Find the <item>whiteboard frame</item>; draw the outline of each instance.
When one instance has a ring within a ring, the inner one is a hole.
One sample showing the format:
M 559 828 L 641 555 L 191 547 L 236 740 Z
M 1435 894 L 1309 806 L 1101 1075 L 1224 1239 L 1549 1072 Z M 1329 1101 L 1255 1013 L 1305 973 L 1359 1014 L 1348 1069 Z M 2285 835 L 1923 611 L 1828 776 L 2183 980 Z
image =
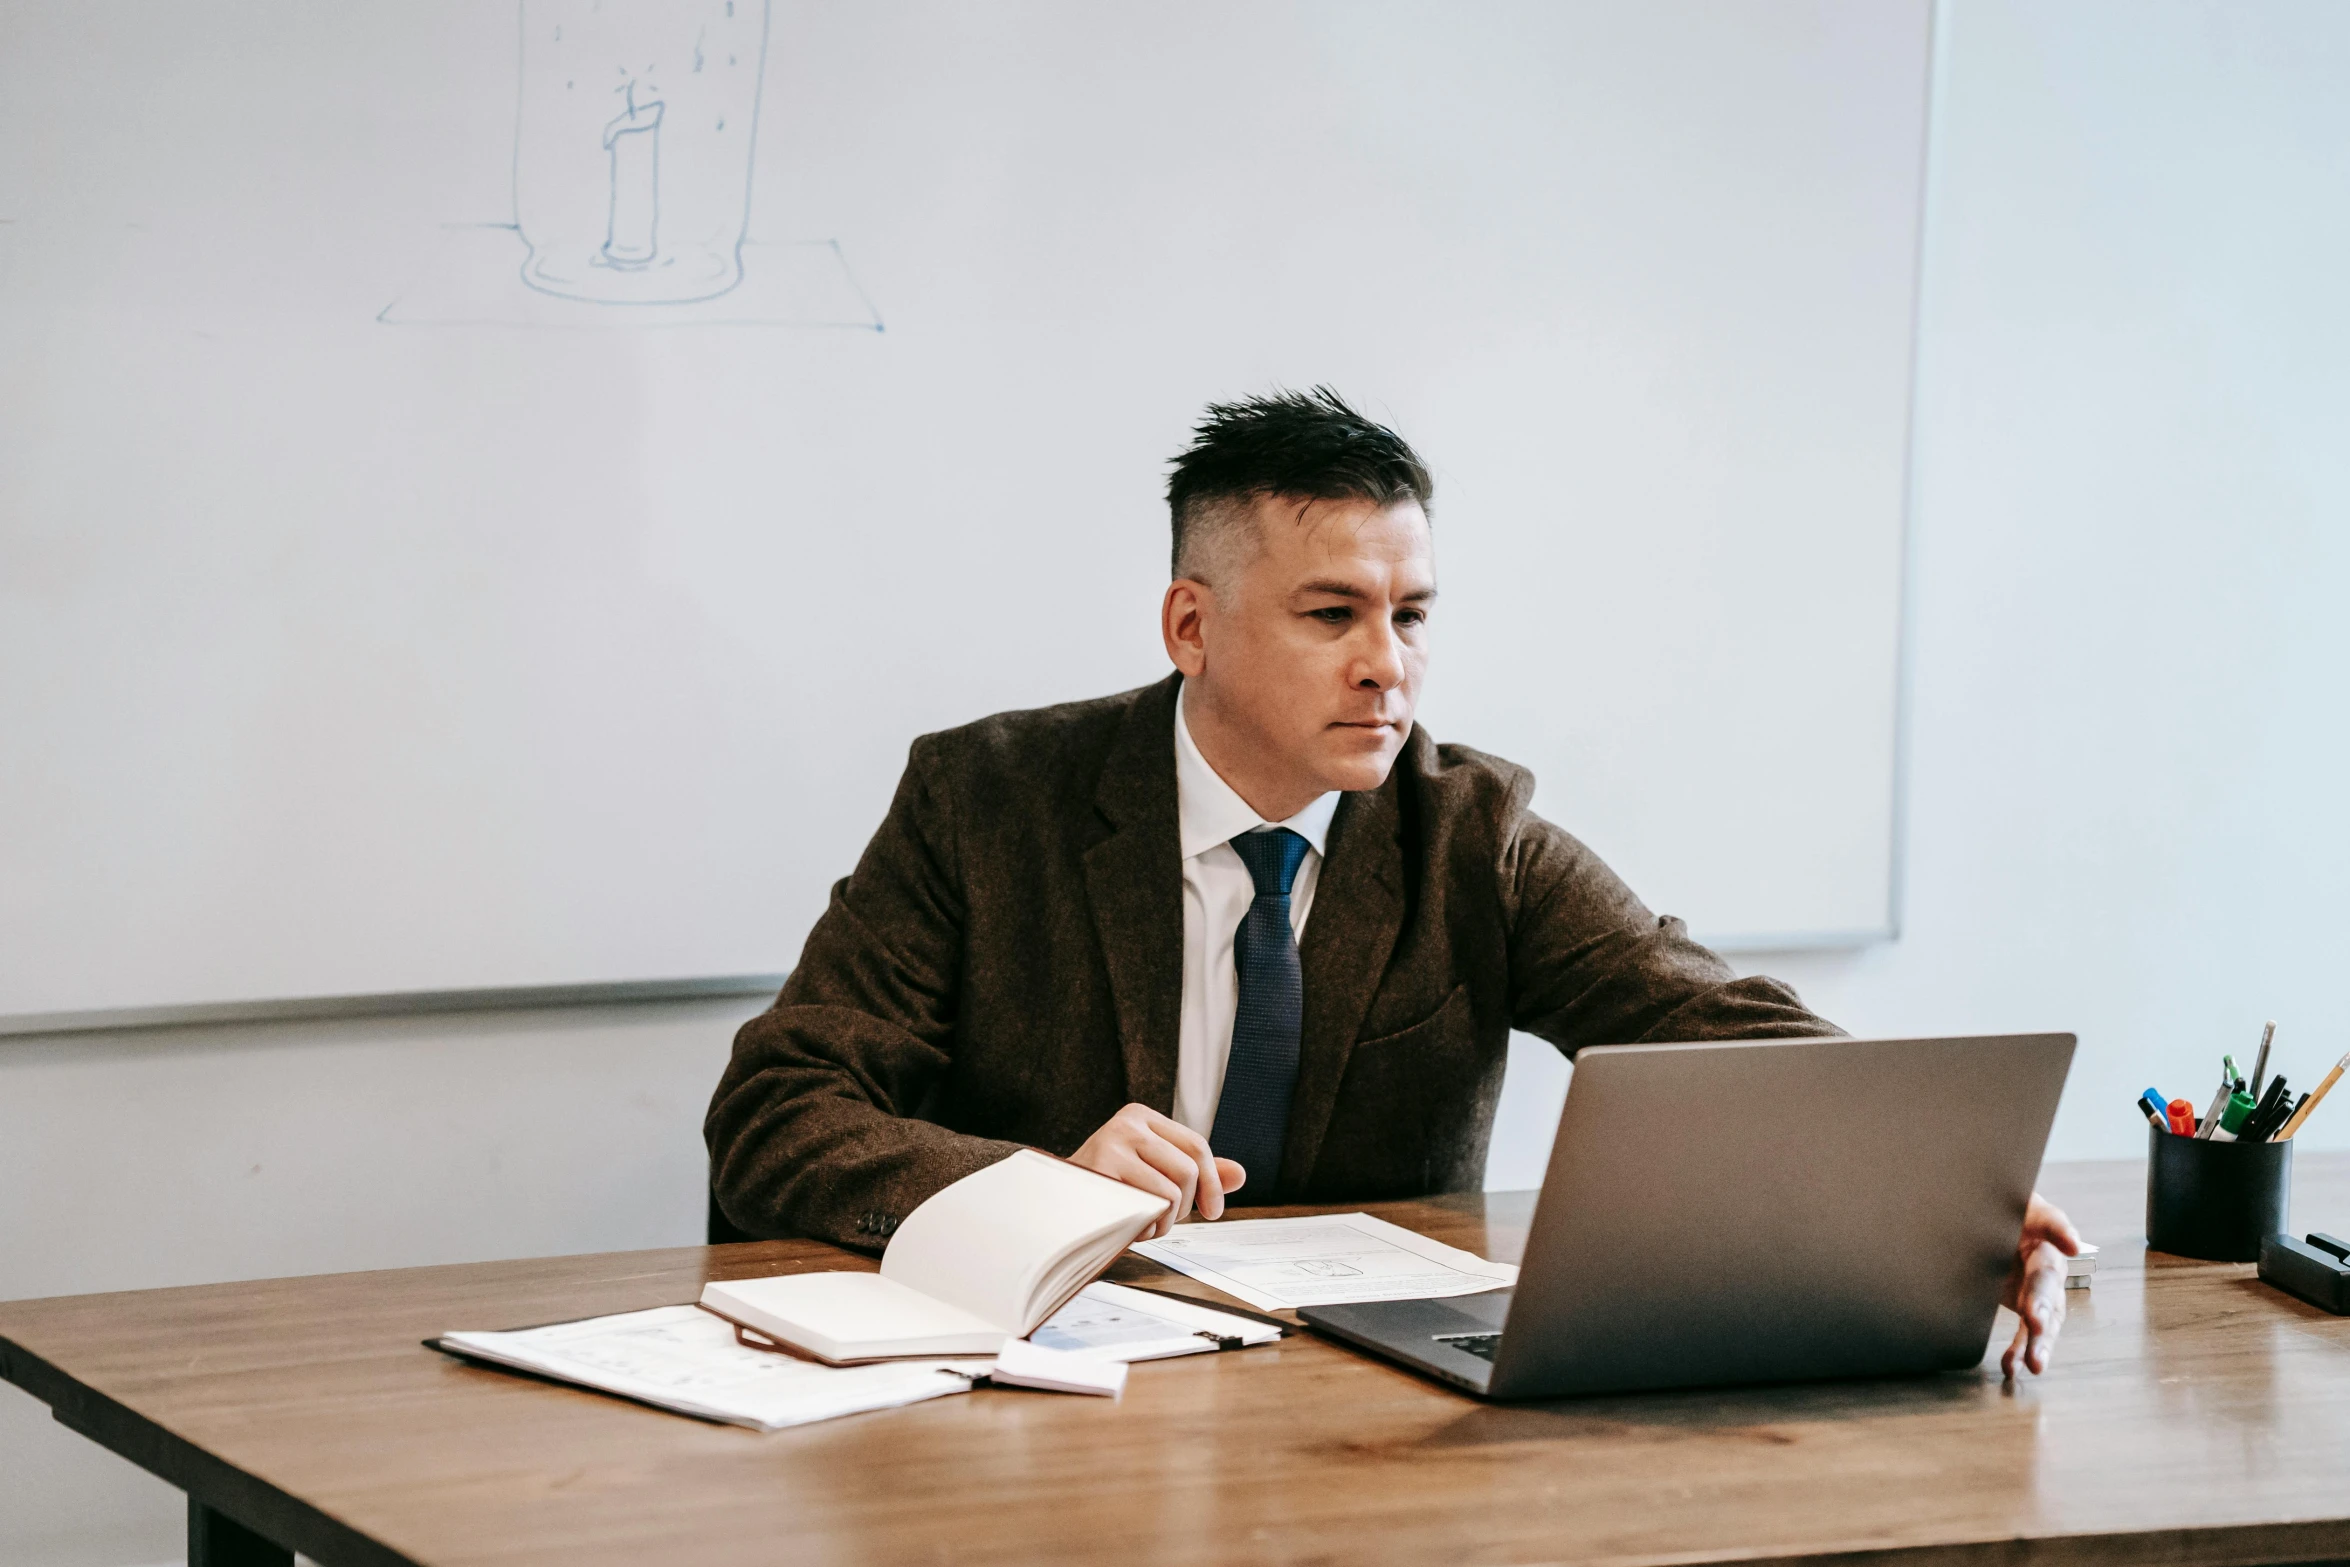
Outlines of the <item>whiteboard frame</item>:
M 775 994 L 788 976 L 778 973 L 613 982 L 502 987 L 190 1004 L 0 1016 L 0 1039 L 237 1024 L 362 1019 L 479 1012 L 557 1010 Z

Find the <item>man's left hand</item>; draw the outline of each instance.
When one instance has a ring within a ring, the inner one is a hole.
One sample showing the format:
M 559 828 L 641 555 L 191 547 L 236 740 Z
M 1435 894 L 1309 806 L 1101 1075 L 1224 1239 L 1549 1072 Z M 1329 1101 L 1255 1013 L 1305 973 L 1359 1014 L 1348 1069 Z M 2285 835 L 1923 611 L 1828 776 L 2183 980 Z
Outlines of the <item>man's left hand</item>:
M 2065 1259 L 2078 1254 L 2083 1241 L 2065 1214 L 2034 1192 L 2027 1207 L 2014 1262 L 2001 1301 L 2019 1315 L 2018 1329 L 2000 1362 L 2004 1377 L 2016 1377 L 2019 1362 L 2035 1374 L 2045 1372 L 2066 1314 Z

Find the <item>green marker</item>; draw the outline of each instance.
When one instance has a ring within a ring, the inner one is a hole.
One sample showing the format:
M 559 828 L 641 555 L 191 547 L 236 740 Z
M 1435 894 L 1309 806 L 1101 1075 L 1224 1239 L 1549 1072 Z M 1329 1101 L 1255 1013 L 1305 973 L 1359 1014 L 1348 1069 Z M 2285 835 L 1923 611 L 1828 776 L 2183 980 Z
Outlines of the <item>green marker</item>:
M 2232 1094 L 2221 1117 L 2219 1128 L 2212 1135 L 2212 1141 L 2235 1141 L 2240 1128 L 2256 1107 L 2256 1102 L 2249 1093 L 2239 1091 Z

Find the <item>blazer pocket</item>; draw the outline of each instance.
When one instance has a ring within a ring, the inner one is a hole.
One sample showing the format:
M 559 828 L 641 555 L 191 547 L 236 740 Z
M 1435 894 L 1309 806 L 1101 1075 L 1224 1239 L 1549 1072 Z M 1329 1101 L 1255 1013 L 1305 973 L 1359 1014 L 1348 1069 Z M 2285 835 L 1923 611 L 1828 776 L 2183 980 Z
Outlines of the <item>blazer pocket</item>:
M 1438 1008 L 1427 1017 L 1405 1028 L 1375 1038 L 1359 1040 L 1354 1047 L 1354 1057 L 1359 1058 L 1366 1052 L 1410 1051 L 1421 1050 L 1457 1039 L 1466 1047 L 1473 1044 L 1473 1019 L 1470 1008 L 1467 983 L 1455 986 Z
M 1323 1163 L 1350 1189 L 1369 1194 L 1405 1196 L 1432 1192 L 1457 1162 L 1462 1133 L 1480 1120 L 1478 1055 L 1468 986 L 1458 985 L 1431 1015 L 1405 1029 L 1357 1042 L 1351 1050 Z

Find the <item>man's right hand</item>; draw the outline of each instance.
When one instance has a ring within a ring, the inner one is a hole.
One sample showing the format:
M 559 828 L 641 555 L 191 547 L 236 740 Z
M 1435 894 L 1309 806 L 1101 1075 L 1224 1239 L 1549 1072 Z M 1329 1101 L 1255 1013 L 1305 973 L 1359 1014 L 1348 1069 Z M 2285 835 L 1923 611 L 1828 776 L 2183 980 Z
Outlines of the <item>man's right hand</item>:
M 1221 1218 L 1226 1194 L 1242 1186 L 1246 1173 L 1236 1161 L 1213 1156 L 1206 1138 L 1180 1123 L 1140 1103 L 1128 1103 L 1071 1155 L 1071 1162 L 1163 1198 L 1173 1205 L 1145 1238 L 1160 1237 L 1196 1207 L 1203 1219 Z

